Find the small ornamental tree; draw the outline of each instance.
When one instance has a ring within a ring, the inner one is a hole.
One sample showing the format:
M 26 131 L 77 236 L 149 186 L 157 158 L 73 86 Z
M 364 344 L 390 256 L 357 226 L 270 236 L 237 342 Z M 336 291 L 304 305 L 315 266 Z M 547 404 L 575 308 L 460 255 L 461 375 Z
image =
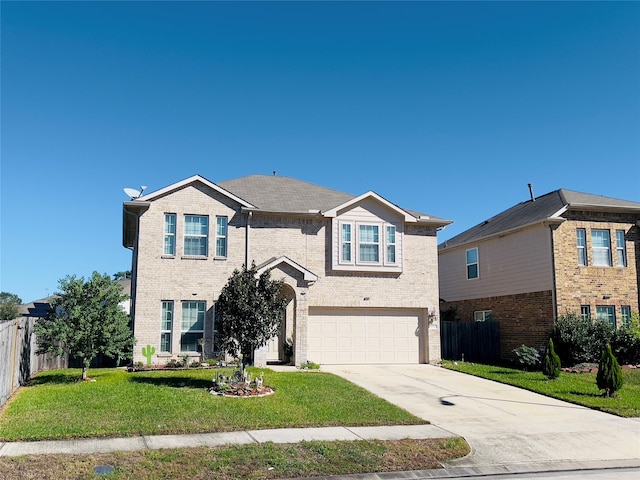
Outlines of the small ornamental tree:
M 254 350 L 266 344 L 270 339 L 279 334 L 282 312 L 288 302 L 281 294 L 283 282 L 271 279 L 268 271 L 258 274 L 256 266 L 253 262 L 248 270 L 245 265 L 241 270 L 235 270 L 222 290 L 216 304 L 217 326 L 217 334 L 222 350 L 236 358 L 241 353 L 243 367 L 253 363 Z
M 612 352 L 611 347 L 608 343 L 602 353 L 598 368 L 598 372 L 596 378 L 598 388 L 605 391 L 605 396 L 610 397 L 615 396 L 615 392 L 621 389 L 623 385 L 623 380 L 621 367 Z
M 14 294 L 6 292 L 0 292 L 0 320 L 12 320 L 18 317 L 19 311 L 19 307 L 22 303 L 21 298 Z
M 550 379 L 554 379 L 558 378 L 560 373 L 561 367 L 561 362 L 559 356 L 555 352 L 553 341 L 550 337 L 548 342 L 544 357 L 542 363 L 542 373 Z
M 51 353 L 57 356 L 65 354 L 74 355 L 82 359 L 82 380 L 87 380 L 87 372 L 92 360 L 100 353 L 113 358 L 131 358 L 132 348 L 135 342 L 129 324 L 129 317 L 120 304 L 129 297 L 123 293 L 122 286 L 108 275 L 94 272 L 88 280 L 70 275 L 59 281 L 59 290 L 51 303 L 50 309 L 46 317 L 38 319 L 34 327 L 38 348 L 37 353 Z

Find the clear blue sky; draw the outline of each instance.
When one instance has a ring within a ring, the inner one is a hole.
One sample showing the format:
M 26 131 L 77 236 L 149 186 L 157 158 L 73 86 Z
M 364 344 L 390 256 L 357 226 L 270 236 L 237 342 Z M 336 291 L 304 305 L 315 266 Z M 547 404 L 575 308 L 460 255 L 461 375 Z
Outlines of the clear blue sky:
M 372 190 L 400 206 L 455 221 L 438 235 L 440 242 L 529 197 L 527 184 L 532 182 L 536 196 L 563 188 L 640 202 L 640 2 L 353 2 L 235 2 L 1 2 L 1 290 L 18 294 L 26 302 L 52 294 L 65 275 L 89 276 L 94 271 L 111 274 L 131 268 L 131 254 L 121 245 L 123 187 L 158 189 L 198 173 L 214 182 L 273 172 L 357 195 Z

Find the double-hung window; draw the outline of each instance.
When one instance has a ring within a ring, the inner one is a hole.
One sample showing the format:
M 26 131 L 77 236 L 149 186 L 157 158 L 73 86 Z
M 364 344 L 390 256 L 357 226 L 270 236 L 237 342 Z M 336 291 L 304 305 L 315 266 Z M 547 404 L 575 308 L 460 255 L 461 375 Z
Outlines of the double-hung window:
M 587 266 L 586 239 L 586 230 L 583 228 L 579 228 L 576 230 L 577 238 L 577 242 L 578 264 L 580 266 Z
M 466 259 L 467 279 L 474 279 L 478 278 L 479 274 L 478 269 L 478 247 L 472 249 L 466 250 Z
M 228 218 L 225 216 L 217 216 L 216 219 L 216 251 L 215 256 L 218 257 L 223 257 L 223 258 L 227 256 L 227 244 Z
M 631 322 L 631 307 L 627 305 L 627 306 L 622 305 L 624 306 L 621 306 L 621 317 L 622 325 L 626 327 L 629 327 Z
M 611 259 L 610 236 L 609 230 L 597 229 L 591 229 L 592 238 L 593 260 L 593 265 L 598 266 L 611 266 Z
M 624 230 L 616 230 L 616 243 L 617 261 L 617 265 L 621 267 L 627 267 L 627 256 L 625 238 L 625 234 Z
M 161 334 L 160 341 L 160 352 L 165 353 L 171 353 L 172 349 L 173 314 L 174 310 L 174 301 L 162 301 L 162 311 L 161 326 L 160 330 Z
M 164 220 L 164 248 L 163 252 L 165 256 L 166 255 L 174 256 L 176 247 L 176 214 L 166 213 Z
M 340 263 L 352 263 L 352 224 L 348 223 L 341 223 L 340 232 Z
M 389 264 L 396 264 L 396 227 L 393 225 L 386 225 L 386 256 L 385 261 Z
M 182 301 L 182 307 L 181 330 L 181 339 L 180 352 L 195 352 L 199 351 L 200 347 L 198 340 L 204 337 L 204 329 L 206 306 L 206 302 L 200 301 Z
M 380 259 L 380 250 L 379 227 L 378 225 L 364 224 L 359 224 L 359 253 L 358 260 L 362 263 L 379 263 Z
M 591 319 L 591 312 L 590 305 L 581 305 L 581 317 L 582 319 L 587 321 Z
M 184 256 L 195 256 L 206 257 L 208 252 L 207 248 L 208 242 L 208 217 L 199 215 L 185 215 L 184 240 Z
M 607 321 L 612 327 L 616 328 L 615 311 L 615 306 L 596 306 L 596 320 L 600 320 Z

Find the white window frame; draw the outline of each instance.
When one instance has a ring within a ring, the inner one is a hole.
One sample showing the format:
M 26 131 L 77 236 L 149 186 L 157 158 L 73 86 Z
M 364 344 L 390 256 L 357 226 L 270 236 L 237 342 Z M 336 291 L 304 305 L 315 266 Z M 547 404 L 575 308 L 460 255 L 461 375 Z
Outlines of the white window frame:
M 588 264 L 586 244 L 586 228 L 576 228 L 576 239 L 578 258 L 578 266 L 587 266 Z
M 610 231 L 607 229 L 592 229 L 591 232 L 592 242 L 593 266 L 608 267 L 612 267 L 611 250 L 611 242 Z M 606 246 L 601 246 L 599 239 L 606 240 Z M 605 257 L 606 255 L 606 259 L 604 262 Z
M 621 308 L 621 321 L 623 326 L 627 327 L 631 325 L 631 306 L 629 305 L 623 305 L 619 308 Z
M 591 310 L 590 305 L 581 305 L 581 311 L 580 315 L 583 320 L 590 320 L 591 318 Z
M 357 222 L 357 242 L 356 263 L 360 265 L 382 265 L 382 254 L 381 249 L 382 245 L 380 231 L 383 224 L 370 222 Z M 362 260 L 361 253 L 361 246 L 374 245 L 377 250 L 377 260 Z M 361 229 L 363 227 L 374 227 L 376 230 L 377 238 L 377 242 L 374 241 L 370 242 L 365 242 L 362 240 Z
M 384 224 L 384 261 L 386 265 L 397 265 L 397 227 L 392 224 Z M 393 254 L 393 260 L 389 259 Z M 391 249 L 393 253 L 391 254 Z
M 603 320 L 609 322 L 615 329 L 616 327 L 615 306 L 607 305 L 596 305 L 596 320 Z
M 625 236 L 625 230 L 616 230 L 616 239 L 617 265 L 620 267 L 628 267 L 627 258 L 627 254 Z
M 466 272 L 466 276 L 467 280 L 474 280 L 479 278 L 479 254 L 478 247 L 473 247 L 475 248 L 467 249 L 465 252 Z M 472 252 L 475 251 L 475 261 L 469 261 L 469 252 Z M 475 276 L 470 276 L 470 267 L 475 265 Z
M 479 322 L 492 321 L 493 319 L 493 315 L 492 310 L 482 310 L 478 311 L 474 311 L 474 321 Z
M 228 253 L 228 216 L 216 216 L 215 246 L 215 258 L 226 258 Z M 223 232 L 220 231 L 221 227 L 223 228 Z
M 174 301 L 170 300 L 163 300 L 161 306 L 161 314 L 160 337 L 160 353 L 171 353 L 172 349 L 173 341 L 172 337 L 173 333 L 174 311 Z M 162 339 L 167 339 L 168 346 L 167 350 L 163 348 L 165 343 Z
M 184 217 L 184 226 L 183 253 L 185 257 L 195 257 L 206 258 L 208 255 L 208 248 L 209 226 L 209 218 L 207 215 L 185 214 Z M 206 219 L 205 233 L 188 233 L 187 230 L 190 224 L 187 219 L 191 218 L 199 218 Z M 204 253 L 187 253 L 188 241 L 186 241 L 191 238 L 196 238 L 200 239 L 204 238 Z
M 164 218 L 164 232 L 163 255 L 172 257 L 175 256 L 176 250 L 176 241 L 177 219 L 177 215 L 174 213 L 165 213 Z M 172 232 L 170 227 L 173 227 Z
M 353 250 L 354 240 L 354 226 L 353 222 L 339 222 L 339 250 L 338 254 L 339 258 L 339 264 L 354 265 L 354 254 Z M 349 239 L 345 241 L 345 227 L 348 227 Z M 348 253 L 349 258 L 345 258 L 345 248 Z
M 200 334 L 200 338 L 204 338 L 205 333 L 206 315 L 206 301 L 181 301 L 182 312 L 181 310 L 180 351 L 182 353 L 201 353 L 201 347 L 196 339 L 195 350 L 186 350 L 184 347 L 185 343 L 184 339 L 185 335 Z M 195 305 L 195 320 L 193 317 L 193 308 Z M 194 328 L 194 326 L 201 326 L 202 328 Z

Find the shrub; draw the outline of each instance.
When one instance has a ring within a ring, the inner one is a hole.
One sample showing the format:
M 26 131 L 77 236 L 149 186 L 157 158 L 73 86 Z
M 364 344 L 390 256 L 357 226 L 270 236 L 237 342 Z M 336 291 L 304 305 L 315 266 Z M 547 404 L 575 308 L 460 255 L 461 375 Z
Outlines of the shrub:
M 621 389 L 623 384 L 622 371 L 618 362 L 612 352 L 611 347 L 608 343 L 604 350 L 603 350 L 598 369 L 596 380 L 598 388 L 605 391 L 605 396 L 610 397 L 615 396 L 615 392 Z
M 307 370 L 315 370 L 320 369 L 320 365 L 314 362 L 310 361 L 305 361 L 307 362 L 302 363 L 300 367 L 300 369 Z
M 535 348 L 527 346 L 523 345 L 512 350 L 517 359 L 518 364 L 519 363 L 523 370 L 532 369 L 537 369 L 540 364 L 540 354 Z
M 610 342 L 616 330 L 608 322 L 601 320 L 591 321 L 573 313 L 568 313 L 557 318 L 552 335 L 556 352 L 560 358 L 562 363 L 566 365 L 575 365 L 587 362 L 597 362 L 604 347 Z
M 614 333 L 611 339 L 611 348 L 614 355 L 620 364 L 632 365 L 636 365 L 640 364 L 640 336 L 638 336 L 630 326 L 625 326 L 614 332 Z
M 550 338 L 548 342 L 542 364 L 542 370 L 545 375 L 550 379 L 554 379 L 558 377 L 560 373 L 561 367 L 561 361 L 559 357 L 556 353 L 554 347 L 553 340 Z

